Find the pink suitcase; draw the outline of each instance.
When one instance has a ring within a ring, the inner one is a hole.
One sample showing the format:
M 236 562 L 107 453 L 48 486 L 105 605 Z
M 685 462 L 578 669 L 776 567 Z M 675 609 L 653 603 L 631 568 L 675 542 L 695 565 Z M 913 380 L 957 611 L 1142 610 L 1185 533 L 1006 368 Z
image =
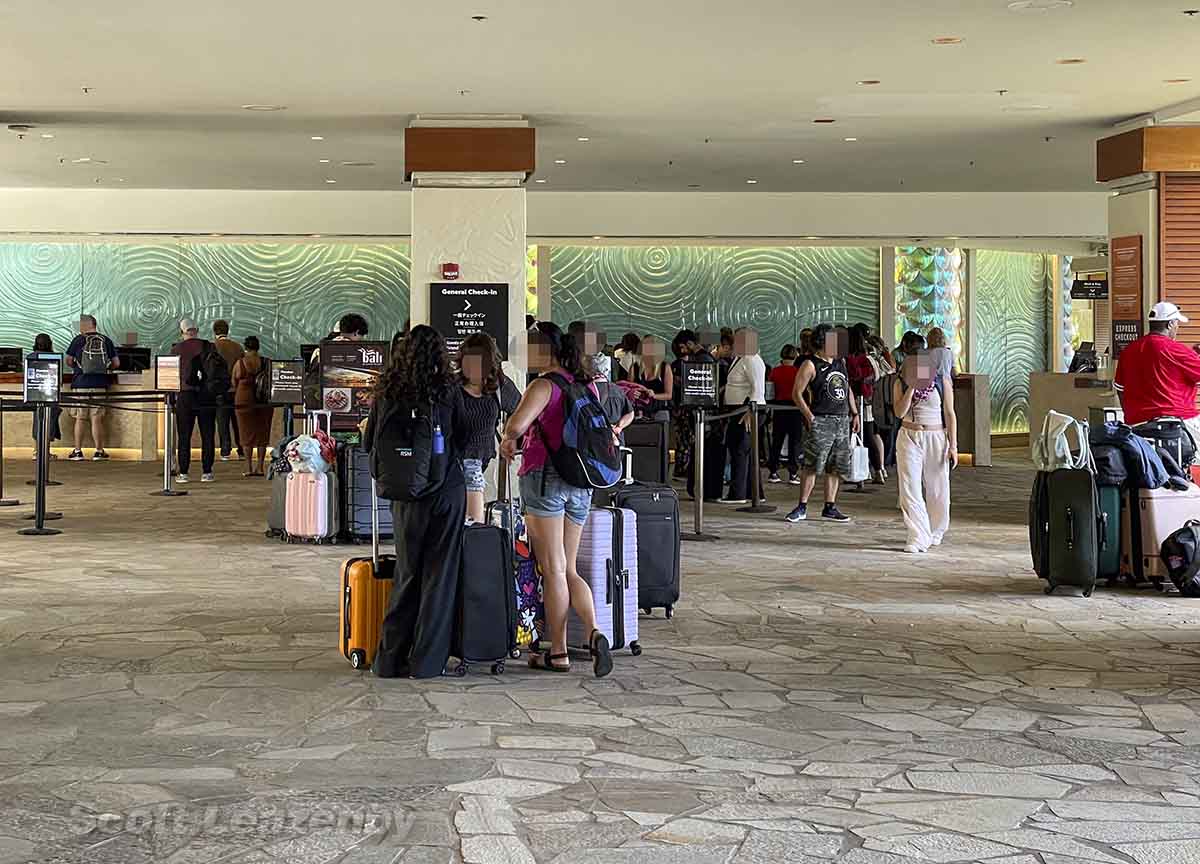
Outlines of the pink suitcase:
M 1200 488 L 1192 484 L 1185 492 L 1168 489 L 1139 489 L 1132 493 L 1137 510 L 1132 515 L 1139 527 L 1134 538 L 1134 543 L 1140 542 L 1137 547 L 1141 565 L 1140 573 L 1134 571 L 1139 581 L 1150 581 L 1161 590 L 1164 584 L 1170 582 L 1167 570 L 1160 557 L 1161 544 L 1189 520 L 1200 519 Z
M 294 472 L 287 476 L 287 488 L 285 502 L 285 532 L 290 540 L 305 540 L 319 543 L 334 542 L 339 531 L 339 515 L 336 474 L 330 473 L 319 474 Z

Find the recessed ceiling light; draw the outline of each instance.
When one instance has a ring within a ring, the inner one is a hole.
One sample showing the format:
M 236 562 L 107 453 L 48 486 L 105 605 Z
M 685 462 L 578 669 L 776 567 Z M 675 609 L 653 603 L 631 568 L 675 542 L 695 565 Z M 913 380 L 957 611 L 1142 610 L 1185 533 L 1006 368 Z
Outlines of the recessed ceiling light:
M 488 16 L 479 14 L 471 16 L 471 20 L 478 22 L 483 22 L 488 20 Z
M 240 107 L 244 110 L 262 112 L 273 112 L 286 110 L 287 106 L 270 104 L 247 104 Z
M 1029 113 L 1047 111 L 1051 110 L 1050 106 L 1041 104 L 1018 104 L 1016 105 L 1006 105 L 1001 110 L 1007 113 Z
M 956 241 L 960 240 L 960 237 L 956 236 L 951 236 L 947 237 L 947 239 L 952 241 Z
M 701 188 L 701 184 L 688 184 L 687 188 L 694 189 L 696 189 Z
M 1056 65 L 1062 65 L 1066 66 L 1073 65 L 1082 65 L 1088 61 L 1084 58 L 1077 58 L 1063 58 L 1056 61 Z
M 554 160 L 555 164 L 559 165 L 563 165 L 567 164 L 567 160 L 563 159 L 558 159 Z
M 331 184 L 335 184 L 338 182 L 336 179 L 330 178 L 326 178 L 324 183 Z
M 802 159 L 793 159 L 792 162 L 793 164 L 798 165 L 805 164 L 806 160 Z
M 832 124 L 836 122 L 834 118 L 818 118 L 811 121 L 815 124 Z
M 943 36 L 939 37 L 936 37 L 931 40 L 932 44 L 938 46 L 949 46 L 962 44 L 965 41 L 963 37 L 953 36 Z
M 43 139 L 54 139 L 55 137 L 54 133 L 42 133 L 40 137 Z
M 1171 79 L 1165 79 L 1163 83 L 1170 85 L 1176 85 L 1181 84 L 1190 83 L 1192 79 L 1190 78 L 1173 78 Z M 44 138 L 48 136 L 43 135 Z
M 324 136 L 314 135 L 315 136 L 311 136 L 311 140 L 316 141 L 321 141 L 325 140 Z
M 101 236 L 101 232 L 88 232 L 89 237 L 90 236 Z
M 214 237 L 220 237 L 223 235 L 220 233 L 214 232 L 209 234 L 209 236 Z
M 1074 0 L 1012 0 L 1008 5 L 1009 10 L 1017 12 L 1026 12 L 1043 13 L 1055 10 L 1071 8 L 1074 4 Z
M 848 143 L 853 143 L 858 141 L 859 139 L 856 137 L 847 137 L 843 140 Z
M 330 163 L 330 159 L 324 158 L 318 160 L 320 164 L 326 164 Z
M 320 238 L 323 236 L 320 234 L 310 234 L 309 236 L 312 238 Z
M 822 239 L 818 236 L 808 236 L 806 239 L 811 241 L 816 240 Z
M 876 86 L 882 83 L 880 80 L 874 79 L 866 79 L 856 82 L 861 86 Z
M 71 160 L 72 164 L 88 164 L 93 161 L 91 157 L 80 157 Z
M 759 181 L 756 179 L 752 178 L 748 178 L 745 182 L 748 184 L 753 185 L 758 183 Z
M 539 184 L 543 184 L 547 182 L 546 179 L 543 179 L 539 178 L 534 181 L 534 182 Z
M 581 136 L 577 138 L 578 143 L 579 142 L 588 142 L 592 139 L 589 138 L 591 137 Z
M 602 235 L 593 235 L 592 239 L 595 240 L 600 240 L 604 239 Z
M 376 163 L 372 161 L 344 161 L 339 164 L 344 167 L 372 167 L 376 165 Z

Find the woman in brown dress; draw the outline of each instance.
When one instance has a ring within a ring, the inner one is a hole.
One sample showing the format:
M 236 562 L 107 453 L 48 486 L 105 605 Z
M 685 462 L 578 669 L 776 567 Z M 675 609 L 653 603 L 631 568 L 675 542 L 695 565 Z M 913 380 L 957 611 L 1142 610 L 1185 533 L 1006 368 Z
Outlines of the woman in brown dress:
M 248 336 L 244 341 L 245 355 L 235 363 L 231 375 L 235 390 L 234 402 L 240 435 L 240 443 L 247 460 L 247 469 L 243 477 L 264 476 L 265 458 L 272 426 L 273 406 L 258 401 L 256 394 L 256 377 L 264 367 L 264 361 L 259 353 L 260 343 L 256 336 Z M 254 462 L 254 450 L 257 449 L 257 469 Z

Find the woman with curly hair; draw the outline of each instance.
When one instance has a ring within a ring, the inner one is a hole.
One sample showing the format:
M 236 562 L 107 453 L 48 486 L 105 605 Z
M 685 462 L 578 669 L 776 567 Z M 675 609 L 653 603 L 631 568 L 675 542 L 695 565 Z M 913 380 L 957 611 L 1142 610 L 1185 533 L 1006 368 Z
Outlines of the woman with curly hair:
M 463 392 L 464 408 L 474 430 L 463 451 L 463 465 L 466 483 L 467 519 L 474 522 L 483 522 L 485 517 L 485 473 L 491 460 L 496 454 L 497 431 L 501 414 L 510 415 L 515 411 L 520 400 L 520 393 L 512 382 L 503 374 L 501 360 L 494 340 L 488 333 L 478 332 L 464 340 L 459 352 L 460 382 Z
M 598 389 L 583 366 L 580 349 L 574 338 L 550 322 L 539 322 L 529 333 L 529 367 L 542 373 L 527 389 L 516 411 L 507 423 L 500 450 L 510 461 L 516 453 L 518 439 L 523 438 L 523 460 L 519 475 L 519 487 L 533 550 L 542 572 L 546 619 L 551 645 L 545 652 L 531 654 L 530 665 L 536 669 L 560 673 L 570 671 L 566 638 L 568 607 L 573 608 L 589 635 L 595 677 L 603 677 L 612 671 L 611 645 L 598 629 L 591 589 L 576 571 L 576 558 L 591 504 L 591 490 L 570 486 L 556 471 L 549 453 L 562 444 L 566 414 L 563 381 L 586 383 L 599 402 Z
M 457 598 L 465 513 L 465 483 L 460 455 L 475 432 L 472 419 L 464 412 L 462 390 L 452 374 L 444 342 L 435 329 L 418 324 L 399 345 L 377 385 L 374 403 L 361 440 L 365 449 L 372 454 L 373 475 L 379 478 L 381 496 L 395 498 L 380 453 L 396 453 L 402 445 L 411 446 L 411 423 L 431 423 L 430 482 L 417 500 L 392 500 L 396 554 L 395 580 L 372 672 L 379 678 L 403 677 L 426 678 L 441 676 L 450 653 Z

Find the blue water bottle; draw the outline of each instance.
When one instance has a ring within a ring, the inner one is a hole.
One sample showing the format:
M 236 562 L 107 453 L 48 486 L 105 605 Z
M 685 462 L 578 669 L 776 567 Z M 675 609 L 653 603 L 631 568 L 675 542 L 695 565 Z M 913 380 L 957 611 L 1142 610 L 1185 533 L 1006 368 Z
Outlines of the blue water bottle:
M 440 423 L 434 426 L 432 442 L 433 452 L 436 455 L 443 455 L 445 451 L 445 444 L 444 437 Z

